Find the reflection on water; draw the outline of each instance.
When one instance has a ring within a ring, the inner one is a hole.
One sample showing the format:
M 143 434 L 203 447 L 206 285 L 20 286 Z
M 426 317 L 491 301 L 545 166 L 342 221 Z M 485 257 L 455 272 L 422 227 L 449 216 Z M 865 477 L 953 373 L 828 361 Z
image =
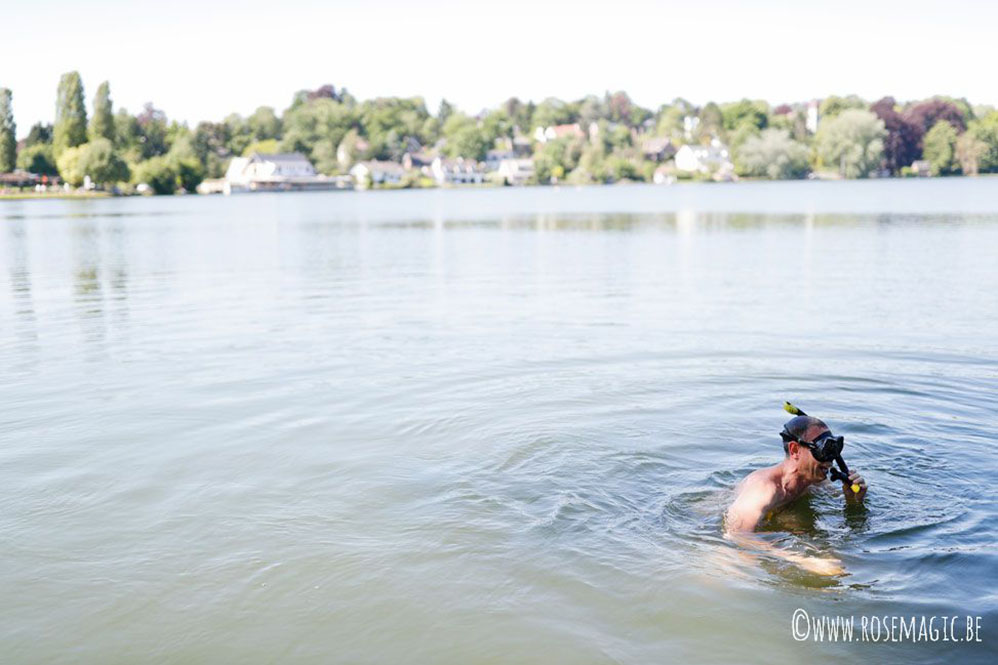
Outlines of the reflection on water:
M 3 623 L 0 645 L 10 662 L 142 662 L 155 652 L 168 662 L 726 662 L 799 660 L 817 655 L 816 645 L 795 643 L 786 628 L 795 607 L 826 614 L 975 614 L 995 623 L 992 475 L 998 351 L 992 335 L 998 282 L 998 180 L 943 179 L 930 183 L 759 186 L 309 194 L 23 203 L 1 210 L 0 360 L 7 373 L 0 389 L 0 451 Z M 738 481 L 752 470 L 780 461 L 784 398 L 818 414 L 846 436 L 846 460 L 871 483 L 865 509 L 844 505 L 838 488 L 821 489 L 778 515 L 760 536 L 778 548 L 841 559 L 845 575 L 824 578 L 725 540 L 721 516 Z M 821 657 L 934 662 L 947 653 L 962 662 L 991 662 L 995 641 L 978 646 L 821 645 Z

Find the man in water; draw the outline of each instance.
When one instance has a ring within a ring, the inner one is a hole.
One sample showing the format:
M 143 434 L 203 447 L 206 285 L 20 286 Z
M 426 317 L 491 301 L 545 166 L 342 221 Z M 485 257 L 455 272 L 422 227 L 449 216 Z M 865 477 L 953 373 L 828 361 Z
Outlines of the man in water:
M 785 459 L 777 465 L 753 471 L 738 486 L 735 498 L 726 515 L 726 526 L 729 533 L 744 533 L 754 531 L 763 520 L 804 494 L 810 486 L 824 482 L 835 458 L 818 460 L 827 457 L 825 440 L 830 438 L 835 441 L 825 423 L 814 417 L 800 415 L 787 422 L 781 435 L 784 440 Z M 867 490 L 866 481 L 853 470 L 842 484 L 847 501 L 863 501 Z M 853 492 L 854 486 L 858 487 L 858 492 Z
M 727 537 L 744 547 L 778 556 L 819 575 L 841 575 L 844 571 L 837 559 L 809 556 L 778 547 L 752 534 L 762 521 L 804 494 L 811 486 L 824 481 L 841 449 L 843 440 L 832 436 L 824 421 L 801 414 L 787 422 L 781 435 L 784 442 L 785 459 L 779 464 L 752 472 L 738 486 L 735 499 L 727 512 L 725 520 Z M 866 481 L 857 473 L 852 471 L 842 483 L 847 501 L 863 502 L 867 489 Z

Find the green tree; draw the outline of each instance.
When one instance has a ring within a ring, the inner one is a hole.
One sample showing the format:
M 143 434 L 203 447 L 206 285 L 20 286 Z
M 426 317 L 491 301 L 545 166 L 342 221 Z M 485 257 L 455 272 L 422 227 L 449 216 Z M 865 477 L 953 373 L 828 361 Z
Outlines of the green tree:
M 767 126 L 769 106 L 765 101 L 752 101 L 745 98 L 737 102 L 725 104 L 720 108 L 725 129 L 731 131 L 745 125 L 751 126 L 757 129 L 763 129 Z
M 176 174 L 177 182 L 177 187 L 181 187 L 188 192 L 194 192 L 205 176 L 205 169 L 197 154 L 193 144 L 193 134 L 184 127 L 176 136 L 166 157 L 170 166 Z
M 788 131 L 775 129 L 765 129 L 759 135 L 748 138 L 736 153 L 736 162 L 745 174 L 776 179 L 802 178 L 808 172 L 808 150 L 804 145 L 792 139 Z
M 317 171 L 323 174 L 329 175 L 333 175 L 337 173 L 341 170 L 337 155 L 337 146 L 328 139 L 321 139 L 315 146 L 312 151 L 311 159 Z
M 243 152 L 243 156 L 248 157 L 255 153 L 262 154 L 276 154 L 280 152 L 280 146 L 278 140 L 273 138 L 269 139 L 255 141 L 246 147 Z
M 325 141 L 334 147 L 339 145 L 348 131 L 358 125 L 358 115 L 355 109 L 348 105 L 328 98 L 318 98 L 285 111 L 283 118 L 283 137 L 281 141 L 281 149 L 286 152 L 301 152 L 316 163 L 314 151 L 320 141 Z
M 281 122 L 275 113 L 273 108 L 265 106 L 260 106 L 247 120 L 247 125 L 251 134 L 256 141 L 264 141 L 274 139 L 279 139 L 281 135 Z
M 606 160 L 604 168 L 605 178 L 615 182 L 626 180 L 642 180 L 642 175 L 640 165 L 640 161 L 632 158 L 623 153 L 615 152 Z
M 16 166 L 16 125 L 14 121 L 12 105 L 12 93 L 10 89 L 0 87 L 0 173 L 6 173 L 14 170 Z
M 971 122 L 967 132 L 971 136 L 982 145 L 978 161 L 979 171 L 983 173 L 993 173 L 998 172 L 998 111 L 991 112 Z
M 724 120 L 722 112 L 719 106 L 713 102 L 708 102 L 701 110 L 699 114 L 700 122 L 699 131 L 708 135 L 715 135 L 720 133 L 724 125 Z
M 138 184 L 143 183 L 148 184 L 156 194 L 173 194 L 177 188 L 177 173 L 170 159 L 165 156 L 157 156 L 139 163 L 133 171 L 132 181 Z
M 371 155 L 378 159 L 400 159 L 407 147 L 413 143 L 426 143 L 426 138 L 421 133 L 430 117 L 422 98 L 379 98 L 363 102 L 359 108 L 359 123 L 363 133 L 367 138 Z M 334 145 L 339 143 L 340 138 Z
M 606 132 L 608 141 L 611 146 L 615 148 L 625 148 L 632 146 L 632 137 L 631 130 L 626 126 L 622 124 L 618 124 L 608 132 Z
M 862 99 L 855 95 L 850 95 L 845 97 L 835 96 L 831 96 L 823 99 L 819 107 L 819 111 L 820 117 L 824 120 L 828 120 L 839 115 L 844 111 L 852 109 L 867 109 L 867 104 Z
M 123 160 L 116 154 L 112 142 L 106 138 L 98 138 L 88 143 L 84 144 L 78 148 L 78 160 L 75 167 L 82 176 L 89 176 L 94 183 L 100 185 L 112 184 L 129 180 L 129 169 Z
M 441 99 L 436 118 L 442 126 L 446 122 L 455 111 L 455 109 L 453 105 L 445 99 Z
M 490 142 L 479 129 L 476 120 L 456 111 L 446 121 L 443 128 L 443 134 L 447 141 L 446 148 L 447 154 L 452 157 L 464 157 L 479 160 L 484 159 L 485 154 L 490 147 Z
M 109 83 L 105 81 L 99 85 L 93 101 L 93 115 L 90 122 L 89 131 L 89 137 L 91 141 L 100 138 L 104 138 L 113 141 L 115 137 L 115 125 L 109 89 Z
M 934 124 L 926 134 L 923 140 L 923 157 L 930 163 L 932 175 L 947 175 L 955 172 L 957 165 L 955 157 L 957 137 L 957 133 L 954 127 L 948 122 L 943 119 Z
M 528 129 L 531 125 L 531 117 L 534 107 L 532 103 L 524 105 L 517 97 L 512 97 L 503 102 L 501 107 L 512 122 L 514 126 L 523 129 Z
M 486 114 L 482 121 L 482 132 L 491 146 L 495 144 L 496 139 L 503 137 L 513 137 L 514 121 L 502 107 Z
M 56 161 L 59 174 L 63 181 L 73 186 L 78 186 L 82 184 L 85 174 L 80 168 L 80 160 L 82 149 L 79 145 L 75 147 L 67 148 L 57 157 Z
M 87 139 L 87 121 L 82 81 L 78 72 L 72 71 L 62 76 L 58 87 L 55 120 L 53 132 L 53 146 L 54 154 L 58 158 L 64 150 L 83 144 Z
M 58 170 L 50 143 L 35 143 L 37 144 L 27 146 L 20 151 L 17 157 L 17 168 L 40 175 L 54 176 L 58 174 Z
M 816 138 L 819 156 L 824 164 L 837 168 L 841 176 L 849 178 L 865 177 L 879 167 L 882 159 L 884 146 L 883 141 L 886 134 L 884 123 L 871 112 L 859 109 L 847 109 L 822 125 Z
M 544 127 L 568 124 L 576 120 L 575 109 L 570 105 L 560 99 L 552 98 L 547 98 L 538 105 L 533 114 L 532 122 L 534 126 Z
M 579 108 L 579 119 L 583 126 L 588 127 L 591 123 L 609 119 L 610 111 L 606 103 L 609 98 L 609 93 L 602 98 L 593 95 L 589 95 L 582 99 Z
M 536 177 L 539 183 L 545 183 L 562 180 L 564 176 L 576 168 L 586 145 L 583 139 L 568 137 L 546 142 L 538 147 L 534 160 Z
M 155 108 L 152 103 L 146 103 L 142 112 L 136 118 L 139 134 L 139 140 L 142 158 L 148 158 L 165 154 L 169 148 L 168 134 L 169 126 L 166 115 L 162 110 Z
M 52 125 L 39 122 L 32 126 L 25 140 L 24 147 L 28 147 L 40 144 L 47 144 L 51 146 L 52 140 Z
M 361 137 L 356 129 L 351 129 L 344 136 L 337 147 L 332 152 L 337 161 L 333 168 L 337 167 L 344 172 L 350 169 L 357 161 L 361 161 L 368 158 Z M 317 159 L 317 163 L 321 161 L 325 162 L 326 158 L 325 149 L 321 159 Z M 328 172 L 321 169 L 318 169 L 323 172 Z
M 141 129 L 136 118 L 125 109 L 121 107 L 114 116 L 114 142 L 116 147 L 125 160 L 132 165 L 142 159 L 142 153 L 143 139 Z
M 605 167 L 606 156 L 605 147 L 601 144 L 585 146 L 576 167 L 569 175 L 569 182 L 576 184 L 584 184 L 604 182 L 606 178 Z
M 761 133 L 759 129 L 753 124 L 749 122 L 743 122 L 737 126 L 734 130 L 728 133 L 728 143 L 732 150 L 736 151 L 746 142 L 752 138 L 759 137 Z
M 423 145 L 431 145 L 437 142 L 440 139 L 441 125 L 437 119 L 431 116 L 424 121 L 420 129 L 420 135 L 424 141 Z
M 966 175 L 978 175 L 980 168 L 980 163 L 982 158 L 986 153 L 988 148 L 987 144 L 975 137 L 971 131 L 967 131 L 957 139 L 956 148 L 956 158 L 959 163 L 962 173 Z
M 656 128 L 656 134 L 660 136 L 676 138 L 682 137 L 683 133 L 683 122 L 684 112 L 680 107 L 674 106 L 663 106 L 660 110 L 657 121 Z
M 227 162 L 232 155 L 228 147 L 229 138 L 227 126 L 223 123 L 200 122 L 196 127 L 193 138 L 193 147 L 200 161 L 205 167 L 206 178 L 219 178 L 223 176 Z

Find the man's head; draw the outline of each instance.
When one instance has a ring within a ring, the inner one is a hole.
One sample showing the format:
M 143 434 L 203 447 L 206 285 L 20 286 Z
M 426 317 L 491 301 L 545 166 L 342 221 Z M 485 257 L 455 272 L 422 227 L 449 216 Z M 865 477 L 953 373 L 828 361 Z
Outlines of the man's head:
M 800 475 L 811 482 L 819 482 L 825 478 L 834 460 L 819 461 L 807 444 L 830 434 L 830 430 L 824 422 L 819 419 L 809 416 L 797 416 L 786 423 L 781 434 L 786 457 L 794 463 Z

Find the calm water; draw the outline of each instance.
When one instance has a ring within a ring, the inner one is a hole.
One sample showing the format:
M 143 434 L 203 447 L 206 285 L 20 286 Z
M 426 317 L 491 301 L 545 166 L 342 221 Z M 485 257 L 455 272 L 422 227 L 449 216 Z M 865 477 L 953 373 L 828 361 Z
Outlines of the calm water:
M 849 662 L 994 662 L 998 640 L 994 471 L 998 368 L 998 179 L 309 194 L 0 203 L 0 652 L 4 663 L 478 663 Z M 787 549 L 837 556 L 848 574 L 824 579 L 734 547 L 722 538 L 720 515 L 737 480 L 751 470 L 781 459 L 782 400 L 789 398 L 848 437 L 844 458 L 871 483 L 866 510 L 844 510 L 838 490 L 824 490 L 780 517 L 768 539 Z M 982 615 L 982 644 L 819 644 L 793 641 L 789 624 L 795 608 L 822 615 Z

